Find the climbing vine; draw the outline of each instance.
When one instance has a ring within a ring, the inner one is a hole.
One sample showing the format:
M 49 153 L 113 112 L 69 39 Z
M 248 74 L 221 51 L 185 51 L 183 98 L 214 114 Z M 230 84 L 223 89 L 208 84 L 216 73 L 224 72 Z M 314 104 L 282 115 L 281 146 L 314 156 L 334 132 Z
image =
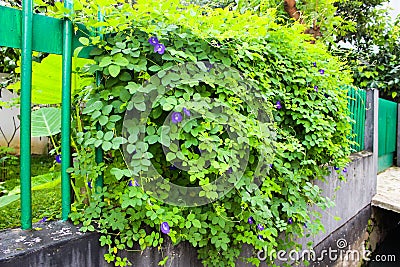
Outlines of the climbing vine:
M 266 260 L 273 265 L 274 251 L 301 246 L 295 243 L 295 238 L 316 233 L 323 229 L 318 213 L 311 210 L 309 206 L 329 207 L 333 204 L 312 181 L 328 175 L 334 165 L 339 173 L 348 161 L 350 125 L 347 110 L 347 93 L 341 86 L 351 83 L 349 71 L 338 59 L 328 53 L 323 43 L 311 44 L 302 25 L 283 26 L 276 23 L 273 9 L 262 15 L 181 4 L 175 0 L 161 1 L 146 0 L 131 5 L 118 1 L 84 1 L 74 3 L 73 22 L 83 24 L 94 32 L 79 39 L 83 46 L 93 47 L 91 54 L 95 63 L 82 67 L 80 76 L 93 78 L 93 83 L 75 91 L 74 100 L 76 107 L 73 124 L 73 167 L 69 169 L 73 179 L 76 201 L 70 218 L 76 223 L 82 223 L 81 231 L 99 231 L 101 245 L 109 247 L 104 259 L 118 266 L 130 265 L 128 259 L 120 256 L 119 251 L 137 248 L 158 247 L 167 241 L 175 244 L 186 241 L 197 249 L 199 257 L 205 266 L 234 266 L 244 244 L 252 246 L 255 251 L 263 249 L 272 256 Z M 205 205 L 174 204 L 169 199 L 174 185 L 201 189 L 187 200 L 199 198 L 209 200 Z M 211 185 L 222 175 L 232 190 L 219 191 Z M 96 164 L 96 151 L 100 147 L 104 152 L 104 161 Z M 255 254 L 246 260 L 258 266 L 260 261 Z M 100 175 L 104 176 L 104 188 L 95 187 Z M 56 16 L 64 17 L 68 10 L 60 8 Z M 104 22 L 98 22 L 98 13 L 104 14 Z M 95 83 L 95 76 L 99 77 L 100 84 Z M 168 262 L 166 257 L 160 264 Z

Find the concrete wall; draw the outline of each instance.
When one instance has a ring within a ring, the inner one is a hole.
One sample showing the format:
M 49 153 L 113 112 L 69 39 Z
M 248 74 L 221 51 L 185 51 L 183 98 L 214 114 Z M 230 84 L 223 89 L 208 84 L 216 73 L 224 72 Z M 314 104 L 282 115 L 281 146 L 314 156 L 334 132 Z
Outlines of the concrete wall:
M 6 137 L 6 139 L 0 131 L 0 146 L 7 146 L 8 141 L 12 140 L 10 147 L 15 149 L 16 154 L 19 154 L 20 144 L 20 132 L 18 128 L 20 124 L 18 117 L 20 113 L 18 107 L 14 107 L 10 108 L 4 108 L 0 109 L 0 126 Z M 32 154 L 43 154 L 47 153 L 48 137 L 41 137 L 39 138 L 32 138 Z M 1 96 L 0 100 L 5 102 L 9 101 L 13 98 L 17 97 L 17 95 L 12 93 L 7 89 L 1 88 Z M 15 134 L 13 139 L 12 136 L 16 128 L 18 129 Z M 0 74 L 0 79 L 6 75 L 0 73 Z

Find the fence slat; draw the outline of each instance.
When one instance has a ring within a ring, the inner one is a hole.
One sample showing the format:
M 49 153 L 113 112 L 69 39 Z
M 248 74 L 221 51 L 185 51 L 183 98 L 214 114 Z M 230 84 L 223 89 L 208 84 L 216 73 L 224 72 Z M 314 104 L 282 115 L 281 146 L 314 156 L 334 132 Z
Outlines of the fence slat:
M 366 106 L 366 92 L 363 90 L 354 88 L 349 86 L 347 87 L 348 91 L 348 96 L 349 100 L 348 105 L 350 113 L 350 117 L 352 121 L 352 131 L 351 135 L 349 139 L 357 143 L 350 146 L 356 152 L 364 150 L 364 136 L 365 132 L 364 130 L 365 126 Z
M 72 22 L 68 19 L 64 20 L 63 37 L 62 71 L 62 110 L 61 152 L 62 152 L 61 175 L 62 208 L 62 220 L 67 221 L 71 208 L 71 187 L 70 176 L 67 170 L 70 166 L 71 162 L 71 150 L 70 146 L 71 142 L 70 138 L 71 128 L 71 83 L 72 61 L 72 47 L 73 29 Z M 65 8 L 72 9 L 72 0 L 67 0 L 64 2 Z
M 32 34 L 32 50 L 35 51 L 61 55 L 63 51 L 63 20 L 58 19 L 38 14 L 33 14 L 33 15 L 30 25 L 33 25 Z M 1 27 L 0 34 L 0 46 L 3 46 L 22 49 L 22 41 L 23 37 L 21 29 L 22 19 L 22 14 L 21 10 L 8 7 L 0 6 L 0 23 Z M 79 30 L 73 33 L 74 36 L 73 41 L 73 49 L 83 45 L 77 40 L 83 36 L 89 35 L 89 31 L 82 25 L 78 24 L 77 26 Z M 92 48 L 90 47 L 84 47 L 79 54 L 79 57 L 89 58 L 89 54 Z
M 99 164 L 103 161 L 103 151 L 101 147 L 97 147 L 95 151 L 95 161 L 98 165 Z M 103 188 L 103 174 L 101 174 L 97 177 L 96 182 L 95 186 L 97 192 L 98 188 Z M 101 82 L 101 74 L 98 70 L 96 73 L 96 85 L 99 86 L 100 86 Z M 102 13 L 101 10 L 99 10 L 98 15 L 98 19 L 100 22 L 105 20 Z M 102 28 L 103 27 L 99 27 L 97 30 L 101 39 L 103 38 L 102 34 L 100 33 Z M 96 124 L 97 130 L 101 130 L 101 128 L 100 124 Z
M 32 228 L 32 209 L 31 205 L 32 201 L 31 188 L 31 96 L 32 74 L 32 29 L 33 5 L 32 0 L 23 0 L 22 37 L 22 41 L 21 45 L 22 49 L 21 58 L 21 96 L 20 119 L 21 123 L 20 136 L 20 179 L 21 201 L 21 228 L 24 230 Z

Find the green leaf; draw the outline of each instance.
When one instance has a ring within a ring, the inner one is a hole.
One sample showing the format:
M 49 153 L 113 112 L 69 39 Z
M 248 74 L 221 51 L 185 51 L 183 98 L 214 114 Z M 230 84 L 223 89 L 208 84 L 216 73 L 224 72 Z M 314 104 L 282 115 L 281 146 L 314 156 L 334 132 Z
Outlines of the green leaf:
M 37 104 L 57 104 L 61 103 L 62 79 L 62 59 L 61 55 L 49 55 L 40 62 L 33 62 L 32 69 L 32 103 Z M 76 89 L 82 87 L 82 85 L 94 82 L 94 78 L 83 78 L 73 72 L 71 82 L 71 90 L 73 95 Z M 72 69 L 82 68 L 85 64 L 94 64 L 94 60 L 88 59 L 78 58 L 72 57 Z M 19 92 L 21 85 L 20 81 L 7 87 Z
M 46 108 L 41 108 L 32 112 L 32 127 L 31 131 L 32 137 L 36 137 L 51 136 L 61 132 L 61 110 L 57 108 L 51 107 Z
M 18 200 L 19 200 L 20 196 L 19 194 L 16 194 L 12 195 L 8 195 L 0 197 L 0 208 L 1 208 L 10 204 Z
M 117 77 L 120 72 L 121 69 L 119 65 L 112 65 L 108 66 L 108 68 L 109 72 L 112 77 Z
M 146 104 L 143 102 L 139 103 L 134 103 L 135 108 L 140 111 L 145 111 L 146 109 Z
M 175 159 L 176 158 L 176 154 L 171 152 L 169 152 L 166 156 L 167 161 L 171 161 Z
M 85 37 L 81 37 L 80 36 L 79 41 L 82 45 L 87 46 L 89 45 L 89 39 Z

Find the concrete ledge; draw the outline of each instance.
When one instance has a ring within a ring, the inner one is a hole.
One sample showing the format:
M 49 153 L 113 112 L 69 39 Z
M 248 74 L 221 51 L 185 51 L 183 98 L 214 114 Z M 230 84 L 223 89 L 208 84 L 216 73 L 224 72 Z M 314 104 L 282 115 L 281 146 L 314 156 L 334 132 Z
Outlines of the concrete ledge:
M 0 267 L 13 267 L 17 266 L 26 267 L 93 267 L 108 267 L 115 265 L 109 264 L 103 259 L 106 252 L 106 247 L 100 247 L 99 240 L 99 235 L 96 233 L 83 233 L 79 232 L 79 227 L 75 226 L 68 222 L 57 221 L 44 224 L 37 224 L 33 226 L 38 230 L 25 231 L 16 229 L 0 232 Z M 187 243 L 182 243 L 178 245 L 174 246 L 167 240 L 160 251 L 156 248 L 149 248 L 142 252 L 123 252 L 120 256 L 128 258 L 134 266 L 147 267 L 157 267 L 159 262 L 166 256 L 169 256 L 166 266 L 183 267 L 199 267 L 203 266 L 197 258 L 197 251 Z
M 373 205 L 384 209 L 389 210 L 400 213 L 400 167 L 392 167 L 383 172 L 378 175 L 377 182 L 377 194 L 373 197 L 372 202 Z

